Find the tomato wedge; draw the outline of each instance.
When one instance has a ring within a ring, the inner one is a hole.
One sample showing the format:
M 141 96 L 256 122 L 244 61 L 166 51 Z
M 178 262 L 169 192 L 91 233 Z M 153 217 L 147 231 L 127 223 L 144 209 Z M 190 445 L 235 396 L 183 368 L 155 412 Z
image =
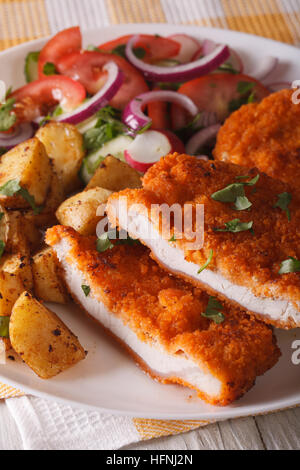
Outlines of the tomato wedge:
M 35 81 L 34 81 L 14 91 L 10 96 L 15 98 L 16 102 L 14 111 L 15 111 L 20 121 L 31 121 L 40 116 L 48 114 L 49 111 L 55 104 L 60 103 L 64 110 L 70 111 L 82 103 L 86 96 L 85 88 L 79 83 L 67 77 L 59 75 L 52 75 Z
M 178 92 L 186 95 L 192 99 L 200 111 L 214 112 L 219 122 L 223 122 L 230 113 L 249 101 L 259 101 L 270 93 L 268 89 L 257 80 L 249 76 L 243 74 L 215 73 L 198 78 L 185 83 L 179 88 Z M 181 109 L 176 105 L 172 105 L 171 115 L 173 129 L 178 129 L 183 127 L 188 124 L 189 118 L 185 111 Z
M 82 46 L 82 39 L 80 29 L 78 26 L 75 26 L 61 31 L 48 41 L 41 51 L 39 56 L 38 65 L 38 69 L 39 79 L 45 76 L 43 72 L 44 66 L 48 62 L 56 65 L 57 60 L 66 55 L 76 51 L 80 50 Z
M 70 54 L 62 58 L 57 64 L 57 68 L 60 73 L 80 82 L 90 94 L 95 94 L 102 87 L 105 82 L 108 74 L 102 70 L 103 66 L 107 63 L 112 61 L 116 63 L 122 71 L 124 75 L 124 81 L 121 87 L 112 100 L 110 104 L 116 108 L 123 109 L 127 103 L 139 94 L 148 91 L 148 87 L 143 77 L 143 75 L 124 59 L 116 54 L 103 53 L 95 51 L 85 51 Z
M 152 63 L 167 59 L 171 57 L 175 56 L 179 53 L 181 46 L 179 43 L 172 39 L 153 35 L 147 35 L 143 34 L 139 36 L 139 40 L 135 46 L 135 48 L 141 48 L 145 50 L 145 54 L 142 58 L 144 61 Z M 133 35 L 127 35 L 100 45 L 99 48 L 102 51 L 111 53 L 116 51 L 121 45 L 126 45 L 129 40 Z

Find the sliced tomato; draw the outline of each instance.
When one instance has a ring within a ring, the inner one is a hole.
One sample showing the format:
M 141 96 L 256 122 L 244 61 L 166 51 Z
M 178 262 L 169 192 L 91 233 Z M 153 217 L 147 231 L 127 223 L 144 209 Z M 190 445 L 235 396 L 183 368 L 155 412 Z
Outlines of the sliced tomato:
M 44 65 L 48 62 L 56 65 L 57 61 L 62 57 L 73 52 L 80 50 L 82 46 L 82 39 L 80 29 L 78 26 L 75 26 L 61 31 L 48 41 L 41 51 L 39 56 L 38 65 L 38 69 L 39 79 L 45 76 L 43 72 Z
M 151 118 L 152 122 L 152 126 L 150 126 L 154 129 L 170 129 L 170 121 L 168 109 L 168 103 L 166 102 L 156 101 L 158 102 L 152 102 L 148 103 L 147 107 L 148 115 Z
M 53 75 L 34 81 L 14 91 L 11 96 L 15 98 L 16 102 L 15 107 L 15 112 L 21 121 L 30 121 L 39 116 L 47 114 L 52 107 L 59 102 L 65 111 L 70 111 L 82 103 L 86 96 L 85 88 L 79 83 L 67 77 L 59 75 Z
M 62 74 L 79 81 L 86 89 L 91 94 L 95 94 L 103 85 L 107 78 L 107 73 L 101 69 L 105 64 L 112 61 L 116 63 L 122 71 L 124 75 L 124 80 L 121 87 L 112 100 L 110 104 L 116 108 L 123 109 L 127 103 L 139 94 L 148 91 L 148 87 L 141 73 L 137 70 L 123 58 L 114 54 L 102 53 L 95 51 L 84 51 L 70 54 L 62 58 L 57 64 L 58 71 Z
M 216 113 L 218 121 L 223 122 L 230 113 L 242 105 L 246 103 L 250 95 L 253 101 L 258 102 L 270 93 L 268 89 L 258 81 L 251 77 L 243 74 L 215 73 L 198 78 L 185 83 L 179 88 L 178 92 L 186 95 L 191 98 L 198 107 L 199 111 L 206 111 Z M 176 105 L 172 105 L 171 114 L 173 129 L 178 129 L 187 125 L 190 119 L 185 111 Z M 242 93 L 238 90 L 247 90 Z M 239 84 L 245 83 L 244 86 Z M 250 82 L 250 86 L 246 85 Z
M 151 62 L 151 63 L 163 60 L 175 56 L 179 53 L 181 46 L 179 43 L 172 39 L 159 36 L 151 35 L 143 35 L 139 35 L 139 41 L 135 44 L 135 48 L 143 48 L 145 51 L 145 56 L 142 58 L 147 62 Z M 120 46 L 127 44 L 132 35 L 126 35 L 98 46 L 101 51 L 109 52 L 111 53 Z

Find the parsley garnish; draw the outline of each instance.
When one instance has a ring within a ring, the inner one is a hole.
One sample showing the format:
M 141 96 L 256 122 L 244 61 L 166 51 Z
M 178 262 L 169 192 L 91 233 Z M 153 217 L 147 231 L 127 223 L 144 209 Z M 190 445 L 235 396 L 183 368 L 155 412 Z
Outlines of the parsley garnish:
M 15 102 L 15 98 L 9 98 L 0 108 L 0 132 L 6 131 L 10 129 L 15 123 L 17 118 L 15 113 L 12 112 L 13 107 Z
M 106 250 L 114 248 L 114 246 L 111 242 L 109 236 L 111 232 L 104 232 L 97 240 L 96 245 L 97 251 L 101 253 L 106 251 Z
M 136 132 L 137 135 L 141 134 L 148 130 L 151 126 L 152 125 L 152 121 L 151 121 L 147 123 Z
M 216 298 L 211 296 L 210 295 L 206 310 L 202 314 L 203 317 L 213 320 L 216 324 L 218 324 L 222 323 L 225 319 L 225 317 L 222 312 L 223 308 L 222 304 L 220 304 Z
M 126 44 L 122 44 L 117 46 L 110 52 L 113 54 L 115 54 L 127 59 L 126 54 Z M 145 57 L 146 53 L 145 49 L 141 47 L 136 47 L 132 49 L 134 54 L 137 58 L 142 59 Z
M 130 245 L 130 246 L 141 243 L 139 241 L 139 240 L 131 238 L 126 232 L 126 238 L 118 238 L 118 233 L 116 234 L 115 230 L 111 230 L 102 234 L 97 240 L 96 244 L 98 253 L 99 252 L 104 252 L 109 249 L 113 249 L 115 247 L 113 246 L 124 245 Z M 115 240 L 115 244 L 111 243 L 111 239 Z
M 248 92 L 253 89 L 253 88 L 255 84 L 254 82 L 240 81 L 237 85 L 237 89 L 238 93 L 243 94 L 247 93 Z
M 234 219 L 224 224 L 226 228 L 222 229 L 223 228 L 214 228 L 214 231 L 225 232 L 230 232 L 235 233 L 244 231 L 251 230 L 253 225 L 253 221 L 247 222 L 241 222 L 240 219 Z
M 278 207 L 283 211 L 285 212 L 289 221 L 290 221 L 291 217 L 290 215 L 290 211 L 288 207 L 292 199 L 292 195 L 291 194 L 287 192 L 283 192 L 283 193 L 277 195 L 278 199 L 274 206 L 273 205 L 274 208 Z
M 282 262 L 280 267 L 279 274 L 291 273 L 296 272 L 300 272 L 300 261 L 295 258 L 291 257 L 289 257 L 289 258 L 283 261 Z
M 234 202 L 235 204 L 233 208 L 236 210 L 244 210 L 250 208 L 252 204 L 245 195 L 244 186 L 252 186 L 256 184 L 259 178 L 259 173 L 253 178 L 247 182 L 234 183 L 229 185 L 222 189 L 212 194 L 211 197 L 214 200 L 221 202 Z M 249 176 L 247 175 L 236 176 L 236 179 L 245 179 Z
M 199 269 L 197 273 L 200 274 L 203 270 L 207 268 L 207 267 L 210 263 L 212 261 L 213 255 L 213 251 L 211 248 L 210 253 L 207 260 L 203 266 Z
M 87 285 L 81 285 L 81 287 L 86 297 L 89 295 L 90 291 L 90 287 Z
M 56 65 L 50 62 L 46 62 L 43 68 L 43 71 L 44 75 L 51 76 L 49 75 L 54 75 L 58 72 L 57 71 L 55 66 Z
M 91 44 L 89 45 L 88 45 L 86 50 L 89 51 L 96 51 L 101 52 L 99 48 Z
M 224 63 L 218 67 L 218 71 L 219 70 L 223 72 L 226 72 L 234 74 L 238 74 L 240 72 L 234 68 L 231 63 L 227 62 Z
M 242 105 L 253 102 L 255 97 L 254 91 L 252 91 L 255 85 L 255 83 L 253 82 L 241 81 L 237 83 L 237 91 L 240 95 L 242 95 L 237 98 L 233 99 L 229 102 L 228 107 L 229 112 L 232 112 L 240 108 Z
M 39 214 L 43 208 L 44 207 L 40 207 L 36 206 L 34 196 L 33 196 L 29 193 L 27 189 L 24 188 L 20 185 L 19 180 L 9 180 L 9 181 L 4 184 L 4 185 L 0 187 L 0 194 L 2 194 L 9 197 L 13 196 L 16 194 L 20 195 L 24 199 L 28 202 L 31 207 L 32 208 L 35 215 Z
M 2 240 L 0 240 L 0 258 L 1 258 L 4 252 L 5 248 L 5 242 Z
M 2 147 L 0 147 L 0 156 L 4 154 L 8 151 L 6 148 Z
M 95 127 L 87 130 L 84 134 L 84 146 L 86 150 L 93 151 L 99 149 L 105 143 L 111 140 L 119 135 L 124 133 L 126 129 L 123 123 L 119 120 L 121 116 L 120 111 L 110 106 L 106 106 L 99 111 L 96 115 L 98 118 Z
M 9 325 L 10 317 L 8 316 L 0 316 L 0 337 L 9 338 Z
M 175 234 L 173 234 L 171 238 L 170 237 L 169 242 L 175 242 L 176 240 Z

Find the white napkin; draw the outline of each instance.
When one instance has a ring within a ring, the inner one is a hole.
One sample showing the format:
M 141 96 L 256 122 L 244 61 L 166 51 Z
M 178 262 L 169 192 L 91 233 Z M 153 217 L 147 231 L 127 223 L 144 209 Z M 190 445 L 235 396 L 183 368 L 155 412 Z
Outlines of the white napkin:
M 7 407 L 15 420 L 22 438 L 24 450 L 114 450 L 142 439 L 131 418 L 100 413 L 96 411 L 86 411 L 36 397 L 21 397 L 6 400 Z

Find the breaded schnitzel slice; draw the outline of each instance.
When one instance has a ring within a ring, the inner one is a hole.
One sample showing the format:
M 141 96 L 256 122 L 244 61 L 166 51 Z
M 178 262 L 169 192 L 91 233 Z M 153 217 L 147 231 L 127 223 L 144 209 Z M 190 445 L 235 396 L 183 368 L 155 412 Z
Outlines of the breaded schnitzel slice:
M 73 297 L 86 312 L 113 334 L 142 368 L 153 377 L 164 383 L 178 383 L 196 390 L 201 398 L 212 404 L 227 405 L 242 395 L 253 386 L 256 377 L 264 373 L 276 363 L 280 355 L 272 329 L 263 323 L 251 318 L 244 313 L 237 315 L 235 309 L 230 309 L 220 306 L 224 320 L 218 324 L 201 314 L 207 311 L 209 299 L 208 295 L 199 289 L 169 275 L 156 264 L 149 256 L 149 250 L 142 245 L 118 245 L 101 253 L 96 250 L 96 237 L 82 237 L 70 227 L 57 226 L 47 230 L 46 241 L 55 251 L 62 265 L 66 282 Z
M 289 186 L 278 180 L 274 180 L 256 169 L 251 170 L 229 163 L 205 161 L 186 155 L 173 154 L 163 158 L 148 170 L 143 180 L 143 189 L 135 190 L 127 190 L 111 195 L 108 201 L 107 210 L 110 221 L 127 230 L 130 235 L 139 239 L 152 250 L 152 255 L 160 265 L 172 273 L 182 277 L 223 300 L 238 306 L 268 323 L 287 329 L 300 326 L 300 207 L 300 201 L 294 195 L 285 210 L 286 199 L 281 207 L 276 207 L 280 195 L 290 192 Z M 188 203 L 194 207 L 198 204 L 204 204 L 204 244 L 201 249 L 191 250 L 184 233 L 174 229 L 174 237 L 165 238 L 160 227 L 161 215 L 150 211 L 152 204 L 166 204 L 170 206 L 177 202 L 182 208 Z M 237 210 L 234 202 L 222 202 L 211 197 L 214 193 L 220 191 L 224 195 L 223 189 L 232 184 L 244 192 L 245 196 L 239 202 L 246 202 L 246 210 Z M 205 263 L 209 264 L 199 273 L 198 271 Z M 293 267 L 297 272 L 288 272 Z M 279 270 L 287 272 L 279 275 Z
M 272 177 L 289 183 L 293 190 L 299 192 L 300 172 L 300 106 L 292 102 L 292 90 L 284 89 L 265 98 L 259 103 L 245 105 L 228 117 L 218 134 L 215 148 L 213 152 L 215 159 L 230 162 L 249 167 L 255 166 Z

